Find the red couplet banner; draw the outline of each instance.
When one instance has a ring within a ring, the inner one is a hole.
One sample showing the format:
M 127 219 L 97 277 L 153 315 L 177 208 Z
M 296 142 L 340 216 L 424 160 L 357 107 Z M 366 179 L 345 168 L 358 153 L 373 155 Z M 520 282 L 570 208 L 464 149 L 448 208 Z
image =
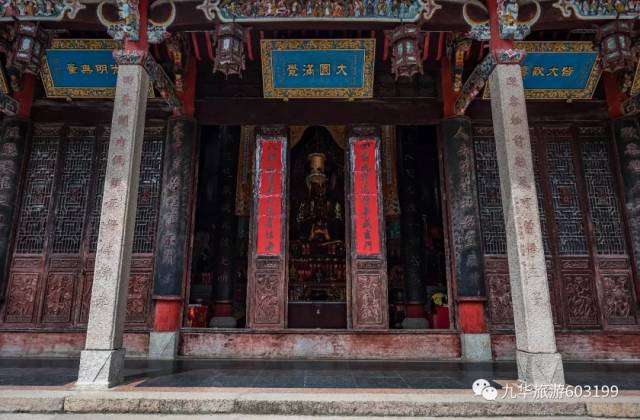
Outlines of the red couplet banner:
M 378 190 L 376 160 L 376 141 L 372 139 L 358 139 L 353 142 L 353 185 L 354 213 L 353 221 L 355 229 L 355 247 L 357 255 L 377 255 L 381 253 L 379 225 Z
M 262 140 L 257 152 L 260 153 L 258 180 L 257 239 L 257 255 L 280 255 L 281 251 L 282 225 L 282 189 L 283 171 L 282 152 L 283 142 L 279 140 Z

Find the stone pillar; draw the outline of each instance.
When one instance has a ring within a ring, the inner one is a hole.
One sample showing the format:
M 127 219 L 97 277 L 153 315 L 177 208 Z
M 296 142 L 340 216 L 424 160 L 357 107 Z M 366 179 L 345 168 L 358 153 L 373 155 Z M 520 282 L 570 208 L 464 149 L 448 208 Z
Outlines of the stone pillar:
M 419 195 L 417 175 L 418 156 L 416 156 L 415 144 L 416 140 L 414 134 L 410 133 L 401 137 L 400 182 L 399 190 L 400 194 L 400 204 L 402 211 L 400 216 L 401 230 L 402 257 L 404 288 L 404 295 L 406 318 L 402 323 L 403 329 L 424 329 L 429 327 L 425 312 L 426 294 L 423 278 L 424 272 L 424 257 L 422 237 L 423 227 L 420 212 L 418 207 Z
M 516 338 L 516 353 L 519 379 L 531 385 L 564 384 L 563 363 L 556 347 L 540 221 L 539 215 L 523 84 L 519 60 L 511 56 L 509 60 L 502 61 L 498 51 L 498 63 L 491 76 L 491 104 L 506 230 L 510 279 Z
M 81 354 L 78 382 L 78 387 L 108 388 L 122 381 L 125 350 L 123 346 L 123 333 L 126 311 L 129 271 L 135 220 L 139 179 L 139 172 L 149 80 L 147 73 L 141 65 L 119 65 L 114 105 L 97 249 L 85 348 Z
M 15 221 L 17 214 L 19 191 L 21 190 L 22 176 L 26 162 L 25 153 L 27 144 L 30 140 L 32 131 L 32 124 L 31 120 L 14 117 L 8 117 L 3 119 L 0 131 L 0 302 L 4 300 L 4 296 L 9 267 L 11 244 L 15 235 Z
M 173 359 L 176 355 L 178 343 L 178 335 L 183 305 L 183 286 L 188 270 L 191 219 L 191 207 L 194 185 L 198 127 L 195 119 L 181 116 L 169 118 L 164 149 L 162 183 L 158 229 L 155 248 L 153 297 L 154 303 L 154 327 L 150 334 L 149 349 L 149 359 Z
M 254 193 L 254 202 L 252 206 L 250 236 L 250 255 L 248 271 L 247 304 L 247 327 L 255 329 L 282 329 L 286 326 L 287 282 L 288 268 L 286 264 L 286 242 L 287 234 L 286 223 L 288 211 L 288 148 L 287 133 L 285 127 L 261 127 L 257 132 L 253 187 Z
M 445 167 L 445 180 L 448 202 L 453 268 L 456 289 L 456 300 L 458 328 L 462 331 L 461 337 L 462 355 L 467 360 L 479 361 L 492 359 L 490 336 L 487 332 L 484 311 L 486 299 L 482 245 L 474 159 L 474 148 L 472 136 L 471 121 L 466 117 L 452 117 L 442 121 L 443 155 Z
M 219 221 L 216 233 L 218 245 L 216 254 L 215 277 L 213 292 L 214 301 L 213 308 L 213 316 L 210 322 L 210 327 L 229 328 L 236 328 L 236 320 L 233 316 L 233 290 L 235 273 L 234 260 L 236 233 L 236 217 L 234 211 L 234 194 L 236 186 L 236 166 L 238 158 L 238 143 L 228 127 L 221 127 L 219 138 L 221 142 L 221 155 L 220 196 L 221 200 L 218 213 Z
M 350 215 L 348 229 L 350 237 L 350 264 L 351 278 L 350 311 L 351 325 L 353 329 L 388 329 L 388 295 L 385 230 L 382 197 L 381 174 L 380 135 L 376 127 L 351 127 L 348 145 L 349 167 L 349 201 Z

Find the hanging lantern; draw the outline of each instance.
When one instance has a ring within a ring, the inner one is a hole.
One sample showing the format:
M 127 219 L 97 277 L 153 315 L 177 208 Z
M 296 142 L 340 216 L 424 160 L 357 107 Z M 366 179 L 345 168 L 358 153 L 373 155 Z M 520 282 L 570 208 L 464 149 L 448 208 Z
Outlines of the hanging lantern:
M 40 67 L 50 40 L 48 33 L 35 22 L 23 21 L 18 21 L 13 25 L 7 26 L 0 37 L 0 52 L 4 52 L 7 58 L 6 63 L 7 73 L 9 74 L 12 87 L 15 90 L 20 90 L 22 75 L 26 73 L 38 76 Z
M 231 74 L 237 74 L 240 78 L 242 72 L 245 68 L 245 58 L 244 49 L 245 29 L 237 23 L 227 23 L 218 25 L 215 35 L 216 39 L 216 53 L 214 59 L 214 63 L 213 72 L 219 71 L 227 77 Z
M 421 58 L 422 52 L 419 43 L 421 32 L 416 25 L 407 24 L 399 26 L 392 30 L 387 32 L 391 46 L 391 71 L 395 76 L 396 80 L 400 77 L 411 77 L 417 73 L 423 74 L 423 70 Z
M 602 60 L 602 66 L 604 71 L 613 72 L 624 69 L 629 71 L 633 70 L 635 63 L 635 50 L 632 39 L 632 23 L 628 21 L 616 20 L 599 28 L 598 32 L 597 41 L 599 44 L 599 49 Z

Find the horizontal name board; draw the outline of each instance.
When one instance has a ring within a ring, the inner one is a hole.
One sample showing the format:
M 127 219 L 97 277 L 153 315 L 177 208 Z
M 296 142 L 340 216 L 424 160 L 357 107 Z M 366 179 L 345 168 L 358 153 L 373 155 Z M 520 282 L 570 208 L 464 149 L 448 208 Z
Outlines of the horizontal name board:
M 120 48 L 120 43 L 114 40 L 72 39 L 54 39 L 50 48 L 46 50 L 45 59 L 41 68 L 41 76 L 47 97 L 54 98 L 114 98 L 118 67 L 113 57 L 113 50 Z M 153 91 L 150 87 L 150 95 L 153 96 Z
M 598 61 L 598 52 L 594 51 L 592 42 L 515 42 L 515 48 L 526 50 L 526 56 L 521 64 L 521 68 L 526 99 L 556 99 L 560 100 L 575 99 L 590 99 L 593 95 L 601 74 L 601 70 Z M 490 96 L 490 87 L 488 83 L 484 93 L 485 99 Z
M 261 45 L 262 55 L 263 89 L 265 98 L 370 98 L 373 94 L 375 39 L 340 39 L 338 40 L 262 40 Z

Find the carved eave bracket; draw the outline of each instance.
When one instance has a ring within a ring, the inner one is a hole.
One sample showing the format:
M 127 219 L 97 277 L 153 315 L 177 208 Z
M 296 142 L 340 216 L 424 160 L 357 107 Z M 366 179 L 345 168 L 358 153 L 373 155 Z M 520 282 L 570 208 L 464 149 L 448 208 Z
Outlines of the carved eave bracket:
M 638 18 L 640 11 L 640 2 L 627 0 L 618 0 L 614 1 L 608 0 L 593 0 L 587 3 L 580 0 L 559 0 L 552 5 L 559 10 L 565 18 L 569 18 L 573 15 L 580 20 L 599 20 L 622 19 L 633 19 Z
M 113 3 L 109 0 L 105 0 L 98 4 L 97 9 L 97 15 L 99 20 L 106 28 L 109 35 L 115 40 L 122 40 L 126 39 L 134 41 L 138 41 L 140 37 L 139 31 L 140 25 L 140 16 L 137 0 L 116 0 L 119 20 L 112 20 L 105 16 L 104 5 Z M 167 29 L 175 21 L 176 13 L 176 7 L 173 1 L 171 0 L 167 3 L 170 5 L 170 12 L 168 17 L 163 21 L 156 21 L 150 18 L 148 19 L 147 34 L 149 44 L 158 44 L 163 42 L 171 36 Z
M 346 2 L 310 1 L 305 4 L 301 1 L 283 2 L 261 2 L 254 0 L 237 0 L 233 1 L 211 0 L 204 0 L 197 8 L 205 14 L 206 18 L 212 21 L 218 20 L 222 22 L 243 22 L 336 21 L 415 22 L 421 19 L 428 20 L 432 18 L 435 12 L 442 7 L 433 0 L 407 0 L 400 2 L 391 2 L 387 0 L 352 1 Z
M 478 66 L 474 70 L 463 86 L 460 95 L 456 101 L 454 111 L 456 115 L 463 115 L 470 104 L 473 100 L 485 86 L 492 72 L 497 64 L 520 64 L 526 55 L 525 50 L 509 49 L 507 50 L 497 50 L 492 54 L 488 54 Z
M 456 94 L 460 92 L 462 87 L 462 79 L 465 59 L 470 50 L 472 40 L 464 35 L 459 33 L 455 33 L 447 38 L 447 56 L 449 60 L 451 68 L 453 69 L 452 74 L 453 89 Z
M 34 1 L 27 7 L 26 1 L 5 1 L 0 4 L 0 22 L 13 21 L 16 19 L 20 20 L 35 21 L 62 21 L 65 17 L 68 19 L 74 19 L 79 11 L 87 7 L 78 0 L 64 0 Z
M 155 87 L 172 110 L 178 110 L 182 108 L 182 103 L 179 98 L 177 92 L 173 83 L 162 67 L 157 63 L 151 54 L 137 50 L 117 50 L 113 53 L 115 61 L 119 65 L 140 65 L 144 67 Z
M 499 22 L 500 38 L 510 40 L 524 40 L 530 33 L 533 25 L 537 23 L 541 16 L 541 7 L 537 0 L 498 0 L 497 5 Z M 462 8 L 464 20 L 470 27 L 468 34 L 470 38 L 480 41 L 486 41 L 490 40 L 490 26 L 487 7 L 478 0 L 473 0 L 465 3 Z M 527 16 L 523 19 L 519 9 L 526 6 L 528 10 Z M 533 9 L 529 8 L 532 4 Z

